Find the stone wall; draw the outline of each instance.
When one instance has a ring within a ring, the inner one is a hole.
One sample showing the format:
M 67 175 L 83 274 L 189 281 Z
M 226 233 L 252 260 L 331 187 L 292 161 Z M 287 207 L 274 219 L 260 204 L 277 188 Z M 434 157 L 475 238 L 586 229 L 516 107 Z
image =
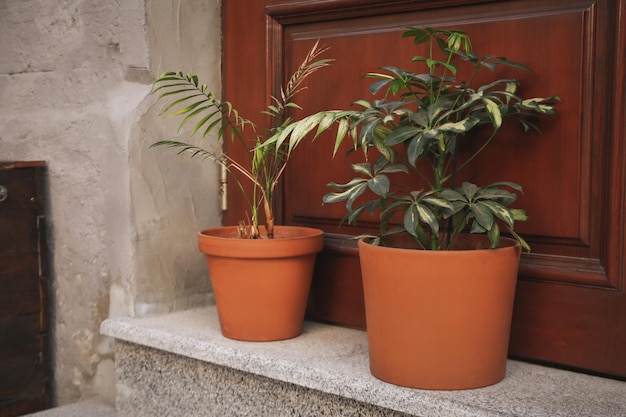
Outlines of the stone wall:
M 187 160 L 161 149 L 148 149 L 153 141 L 177 136 L 176 123 L 163 123 L 150 90 L 154 77 L 165 69 L 196 73 L 216 92 L 220 87 L 220 0 L 128 0 L 109 2 L 93 0 L 0 0 L 0 160 L 47 160 L 49 197 L 47 213 L 51 259 L 52 357 L 55 403 L 64 404 L 95 396 L 113 401 L 113 340 L 99 335 L 98 328 L 103 319 L 110 316 L 139 315 L 185 308 L 205 302 L 209 289 L 204 262 L 196 250 L 195 231 L 219 223 L 217 168 L 201 161 Z

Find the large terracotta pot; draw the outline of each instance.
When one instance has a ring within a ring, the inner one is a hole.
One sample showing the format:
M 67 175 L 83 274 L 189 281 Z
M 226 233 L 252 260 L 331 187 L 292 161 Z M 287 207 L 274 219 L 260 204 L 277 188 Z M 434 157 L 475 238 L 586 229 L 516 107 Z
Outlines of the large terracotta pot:
M 374 246 L 361 239 L 358 244 L 363 278 L 371 373 L 376 377 L 394 384 L 413 388 L 450 390 L 476 388 L 498 383 L 505 376 L 510 328 L 517 274 L 521 250 L 520 246 L 515 240 L 502 238 L 500 247 L 496 249 L 433 251 Z M 468 236 L 467 247 L 488 247 L 482 236 Z
M 309 289 L 316 255 L 323 248 L 323 234 L 321 230 L 301 227 L 276 226 L 274 239 L 238 239 L 235 227 L 223 227 L 204 230 L 198 234 L 199 248 L 206 256 L 211 281 L 215 298 L 222 334 L 229 338 L 248 341 L 267 341 L 287 339 L 301 334 Z

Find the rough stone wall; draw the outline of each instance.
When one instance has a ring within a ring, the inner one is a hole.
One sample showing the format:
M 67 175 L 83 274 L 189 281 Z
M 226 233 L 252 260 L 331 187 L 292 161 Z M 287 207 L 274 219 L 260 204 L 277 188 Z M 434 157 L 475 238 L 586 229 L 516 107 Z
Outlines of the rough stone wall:
M 86 0 L 0 0 L 0 160 L 47 160 L 48 166 L 49 199 L 47 213 L 51 257 L 52 355 L 55 403 L 64 404 L 95 396 L 113 401 L 113 341 L 98 334 L 99 323 L 108 316 L 145 314 L 184 308 L 204 302 L 209 289 L 203 260 L 197 253 L 194 234 L 198 229 L 219 223 L 216 168 L 198 161 L 183 160 L 161 150 L 147 149 L 151 142 L 176 135 L 176 124 L 164 124 L 149 92 L 155 75 L 169 69 L 197 72 L 210 87 L 219 92 L 220 78 L 219 0 L 134 0 L 112 1 Z

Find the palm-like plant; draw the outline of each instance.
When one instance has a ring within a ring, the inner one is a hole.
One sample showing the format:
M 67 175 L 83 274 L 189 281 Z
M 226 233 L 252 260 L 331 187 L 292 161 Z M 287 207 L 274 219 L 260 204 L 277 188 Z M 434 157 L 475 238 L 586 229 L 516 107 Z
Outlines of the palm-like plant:
M 256 239 L 262 236 L 259 227 L 260 210 L 264 212 L 267 238 L 273 238 L 275 222 L 272 203 L 276 188 L 285 169 L 293 148 L 283 140 L 276 142 L 275 137 L 290 138 L 291 143 L 297 143 L 323 119 L 317 118 L 312 125 L 298 123 L 289 116 L 289 109 L 301 109 L 293 100 L 296 94 L 306 87 L 302 85 L 306 78 L 318 70 L 329 65 L 332 59 L 318 59 L 328 48 L 320 47 L 318 41 L 309 52 L 302 63 L 291 77 L 285 87 L 281 88 L 279 97 L 271 97 L 272 102 L 262 113 L 270 116 L 275 124 L 263 134 L 257 133 L 256 126 L 249 120 L 242 117 L 230 102 L 221 100 L 204 85 L 199 84 L 198 77 L 191 74 L 185 75 L 181 72 L 165 72 L 155 81 L 153 93 L 159 93 L 158 100 L 170 100 L 162 112 L 167 117 L 183 117 L 179 125 L 179 131 L 191 120 L 196 121 L 190 135 L 201 135 L 200 143 L 195 144 L 171 140 L 164 140 L 154 143 L 151 147 L 164 146 L 178 148 L 178 154 L 186 153 L 193 157 L 207 158 L 223 166 L 233 175 L 246 198 L 250 211 L 250 218 L 239 222 L 239 237 Z M 210 149 L 201 147 L 203 141 L 212 131 L 216 133 L 218 141 L 223 140 L 225 134 L 230 134 L 232 140 L 237 140 L 246 150 L 250 158 L 247 165 L 233 159 L 216 146 Z M 252 190 L 250 195 L 246 194 L 241 178 L 252 182 Z
M 372 95 L 384 91 L 384 98 L 371 101 L 359 100 L 354 103 L 361 108 L 349 114 L 349 132 L 355 148 L 362 148 L 366 156 L 369 149 L 374 149 L 381 155 L 374 163 L 366 162 L 351 165 L 357 176 L 345 184 L 328 184 L 336 190 L 324 196 L 325 203 L 345 201 L 348 212 L 346 220 L 353 225 L 364 212 L 380 212 L 380 236 L 374 237 L 374 244 L 384 243 L 385 236 L 399 232 L 408 232 L 423 249 L 450 249 L 456 235 L 467 228 L 473 233 L 487 233 L 494 248 L 498 245 L 501 223 L 529 251 L 529 245 L 513 231 L 514 222 L 527 220 L 524 210 L 509 207 L 517 200 L 514 191 L 522 192 L 521 186 L 510 182 L 499 182 L 483 187 L 468 183 L 456 186 L 456 173 L 474 159 L 496 135 L 506 117 L 521 122 L 525 131 L 538 130 L 531 116 L 553 114 L 558 97 L 523 99 L 517 95 L 519 84 L 516 79 L 499 79 L 476 88 L 472 86 L 477 74 L 503 65 L 525 70 L 530 68 L 502 57 L 486 56 L 480 58 L 472 52 L 470 37 L 464 31 L 409 28 L 402 37 L 413 37 L 415 45 L 426 44 L 429 52 L 426 56 L 414 56 L 413 61 L 425 66 L 426 73 L 417 73 L 391 66 L 383 67 L 384 72 L 366 74 L 375 80 L 370 87 Z M 476 140 L 467 134 L 483 124 L 491 127 L 491 133 L 466 160 L 460 161 L 456 144 L 462 140 Z M 404 185 L 391 183 L 389 174 L 410 172 L 421 177 L 427 186 L 426 190 L 407 190 Z M 457 79 L 459 61 L 469 63 L 474 69 L 467 80 Z M 356 202 L 368 190 L 374 193 L 374 198 L 363 203 Z M 346 135 L 346 129 L 340 130 L 335 145 L 336 151 Z

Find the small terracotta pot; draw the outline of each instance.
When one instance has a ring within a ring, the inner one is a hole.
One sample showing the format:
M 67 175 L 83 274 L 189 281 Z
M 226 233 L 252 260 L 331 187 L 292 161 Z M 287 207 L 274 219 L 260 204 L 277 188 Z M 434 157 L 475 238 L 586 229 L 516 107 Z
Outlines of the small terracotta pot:
M 301 334 L 306 306 L 316 255 L 323 248 L 323 232 L 317 229 L 287 226 L 276 226 L 274 239 L 241 239 L 237 237 L 236 226 L 207 229 L 198 234 L 199 248 L 206 256 L 211 281 L 214 293 L 222 334 L 229 338 L 248 341 L 268 341 L 292 338 Z
M 363 278 L 371 373 L 376 377 L 394 384 L 413 388 L 451 390 L 477 388 L 497 383 L 505 377 L 509 337 L 515 289 L 521 249 L 520 245 L 512 239 L 501 238 L 501 246 L 495 249 L 433 251 L 374 246 L 361 239 L 358 244 Z M 464 247 L 484 247 L 486 236 L 467 236 Z

